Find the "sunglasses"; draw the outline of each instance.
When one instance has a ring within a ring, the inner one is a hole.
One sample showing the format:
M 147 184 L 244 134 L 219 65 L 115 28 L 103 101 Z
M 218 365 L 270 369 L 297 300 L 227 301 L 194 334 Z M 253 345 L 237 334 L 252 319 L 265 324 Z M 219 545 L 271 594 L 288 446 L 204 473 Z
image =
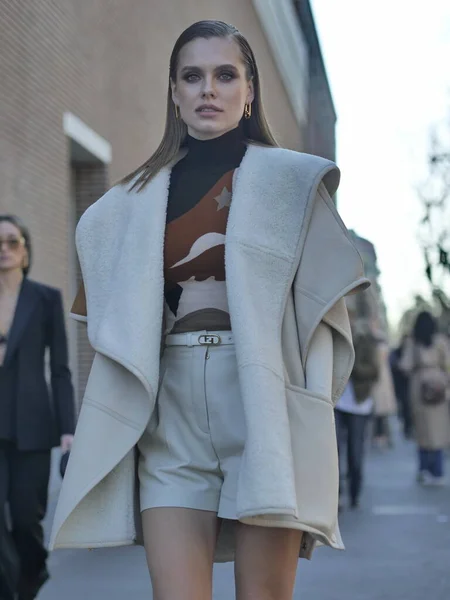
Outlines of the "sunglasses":
M 4 243 L 8 249 L 15 251 L 19 249 L 19 247 L 23 246 L 25 242 L 24 238 L 23 237 L 21 238 L 8 238 L 4 239 L 0 238 L 0 250 L 2 247 Z

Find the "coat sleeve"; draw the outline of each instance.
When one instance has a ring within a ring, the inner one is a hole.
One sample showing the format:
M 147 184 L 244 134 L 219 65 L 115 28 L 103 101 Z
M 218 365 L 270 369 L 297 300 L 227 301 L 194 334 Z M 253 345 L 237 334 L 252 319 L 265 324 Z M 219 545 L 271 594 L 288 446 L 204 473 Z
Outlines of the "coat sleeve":
M 48 331 L 48 343 L 50 354 L 50 364 L 52 397 L 58 425 L 59 435 L 69 434 L 73 434 L 75 429 L 75 415 L 74 392 L 71 379 L 71 375 L 68 363 L 68 351 L 62 297 L 59 290 L 55 290 L 52 301 Z
M 82 282 L 80 286 L 77 294 L 75 298 L 70 312 L 70 316 L 75 320 L 87 323 L 87 311 L 85 291 L 84 282 Z
M 327 398 L 331 398 L 332 390 L 332 375 L 333 353 L 333 336 L 331 328 L 322 321 L 316 329 L 312 338 L 306 364 L 305 374 L 306 376 L 306 388 L 310 391 L 317 393 Z
M 443 336 L 444 335 L 439 335 L 437 342 L 438 342 L 438 349 L 440 357 L 441 363 L 441 368 L 450 375 L 450 346 L 447 337 Z
M 319 324 L 323 322 L 331 328 L 333 340 L 332 390 L 331 397 L 334 404 L 340 398 L 350 376 L 354 361 L 354 352 L 345 296 L 364 290 L 371 284 L 364 274 L 363 262 L 323 183 L 320 183 L 307 229 L 302 254 L 293 285 L 297 327 L 304 369 L 311 349 L 311 342 Z

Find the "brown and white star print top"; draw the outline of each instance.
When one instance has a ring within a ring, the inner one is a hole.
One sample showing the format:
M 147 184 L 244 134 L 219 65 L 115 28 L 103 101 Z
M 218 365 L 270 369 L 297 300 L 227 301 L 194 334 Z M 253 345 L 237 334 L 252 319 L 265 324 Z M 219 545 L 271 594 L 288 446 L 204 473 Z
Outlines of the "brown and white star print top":
M 245 152 L 241 129 L 239 128 L 213 140 L 202 141 L 188 137 L 188 155 L 173 168 L 169 194 L 168 211 L 165 238 L 164 266 L 165 288 L 165 333 L 176 333 L 201 330 L 230 330 L 230 322 L 226 290 L 224 253 L 225 234 L 231 201 L 234 170 L 240 163 Z

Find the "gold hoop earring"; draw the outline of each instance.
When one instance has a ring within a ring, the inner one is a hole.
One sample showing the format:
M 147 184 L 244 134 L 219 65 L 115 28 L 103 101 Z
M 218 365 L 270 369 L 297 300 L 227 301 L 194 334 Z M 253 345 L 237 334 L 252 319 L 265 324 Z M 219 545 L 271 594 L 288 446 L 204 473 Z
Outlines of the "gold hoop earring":
M 249 120 L 252 114 L 252 106 L 250 103 L 246 103 L 244 109 L 244 117 Z
M 179 106 L 176 104 L 174 104 L 175 110 L 175 115 L 176 119 L 179 119 L 180 117 L 180 113 Z

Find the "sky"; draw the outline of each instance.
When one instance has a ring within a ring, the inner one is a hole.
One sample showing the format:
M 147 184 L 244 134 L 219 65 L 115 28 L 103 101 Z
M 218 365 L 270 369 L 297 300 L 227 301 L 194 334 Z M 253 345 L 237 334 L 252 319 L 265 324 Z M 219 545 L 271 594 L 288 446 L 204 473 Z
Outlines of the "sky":
M 339 210 L 347 226 L 375 244 L 381 276 L 380 280 L 391 323 L 395 326 L 404 310 L 409 308 L 416 293 L 429 294 L 429 287 L 424 276 L 424 265 L 417 237 L 418 224 L 422 213 L 416 190 L 427 174 L 427 156 L 431 127 L 450 117 L 450 2 L 446 0 L 409 1 L 405 0 L 311 0 L 325 64 L 338 118 L 337 127 L 337 162 L 343 174 L 337 198 Z

